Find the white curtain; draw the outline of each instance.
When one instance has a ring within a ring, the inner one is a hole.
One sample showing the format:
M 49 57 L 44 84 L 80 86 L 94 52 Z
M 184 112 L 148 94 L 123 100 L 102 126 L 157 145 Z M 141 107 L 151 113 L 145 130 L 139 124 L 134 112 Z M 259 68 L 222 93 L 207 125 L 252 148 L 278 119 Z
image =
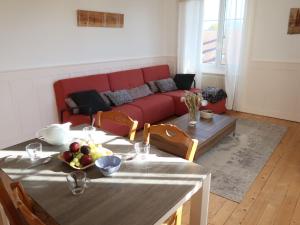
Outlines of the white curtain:
M 178 33 L 178 49 L 177 72 L 180 73 L 189 73 L 196 74 L 195 79 L 197 84 L 197 88 L 201 86 L 201 73 L 202 51 L 202 34 L 203 16 L 204 0 L 180 0 L 179 3 Z
M 245 14 L 246 0 L 226 0 L 225 26 L 224 32 L 225 36 L 225 42 L 224 42 L 226 50 L 226 62 L 225 87 L 228 96 L 227 101 L 227 109 L 235 109 L 236 104 L 237 88 L 238 82 L 242 72 L 242 68 L 243 58 L 244 57 L 243 50 L 245 47 L 244 43 L 245 19 Z

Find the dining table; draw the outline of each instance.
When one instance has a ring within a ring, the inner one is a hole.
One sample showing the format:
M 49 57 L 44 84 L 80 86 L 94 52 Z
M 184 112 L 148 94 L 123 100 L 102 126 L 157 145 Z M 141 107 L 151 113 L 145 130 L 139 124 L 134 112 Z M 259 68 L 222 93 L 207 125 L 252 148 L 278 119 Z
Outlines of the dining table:
M 207 225 L 211 174 L 210 171 L 199 165 L 160 150 L 154 146 L 150 146 L 150 153 L 144 160 L 136 156 L 134 150 L 134 142 L 122 137 L 98 129 L 93 134 L 93 141 L 105 148 L 110 150 L 116 155 L 121 157 L 122 161 L 120 170 L 106 178 L 95 165 L 85 170 L 88 178 L 87 187 L 83 194 L 76 196 L 69 190 L 66 177 L 74 169 L 56 157 L 68 149 L 68 145 L 54 146 L 38 139 L 32 139 L 4 149 L 0 150 L 0 167 L 12 181 L 20 181 L 34 202 L 45 212 L 52 222 L 61 225 L 161 225 L 181 206 L 190 201 L 189 225 Z M 25 145 L 34 142 L 42 142 L 41 159 L 51 157 L 50 162 L 32 164 L 25 150 Z M 76 126 L 69 132 L 72 138 L 84 138 L 86 134 L 82 130 L 83 126 Z

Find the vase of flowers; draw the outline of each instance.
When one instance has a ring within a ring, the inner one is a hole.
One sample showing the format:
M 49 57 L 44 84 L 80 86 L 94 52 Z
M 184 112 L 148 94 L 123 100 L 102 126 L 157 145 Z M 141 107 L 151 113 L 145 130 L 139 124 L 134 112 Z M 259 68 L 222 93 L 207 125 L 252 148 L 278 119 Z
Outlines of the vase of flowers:
M 199 109 L 201 105 L 207 105 L 207 101 L 203 99 L 202 94 L 200 93 L 194 93 L 189 91 L 185 91 L 185 93 L 181 100 L 184 102 L 188 109 L 189 126 L 196 126 L 199 115 Z

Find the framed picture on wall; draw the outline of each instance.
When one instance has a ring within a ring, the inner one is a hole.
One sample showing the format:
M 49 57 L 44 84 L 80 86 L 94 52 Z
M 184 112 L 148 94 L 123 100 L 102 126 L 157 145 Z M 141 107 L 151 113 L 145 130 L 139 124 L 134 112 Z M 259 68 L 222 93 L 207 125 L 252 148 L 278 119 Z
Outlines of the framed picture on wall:
M 300 8 L 291 8 L 290 13 L 289 21 L 288 34 L 300 34 Z
M 124 14 L 114 13 L 104 12 L 88 11 L 82 10 L 78 10 L 77 13 L 77 20 L 78 26 L 85 27 L 102 27 L 119 28 L 123 28 L 124 26 Z

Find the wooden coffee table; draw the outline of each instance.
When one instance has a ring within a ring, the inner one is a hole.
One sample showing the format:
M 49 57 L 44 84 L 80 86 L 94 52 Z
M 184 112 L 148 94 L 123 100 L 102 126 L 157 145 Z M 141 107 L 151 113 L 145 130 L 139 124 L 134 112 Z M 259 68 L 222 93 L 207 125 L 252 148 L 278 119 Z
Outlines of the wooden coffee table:
M 236 119 L 232 117 L 225 115 L 219 115 L 215 114 L 212 119 L 202 119 L 201 117 L 195 127 L 190 127 L 188 124 L 188 114 L 184 115 L 168 122 L 171 124 L 173 124 L 183 130 L 193 138 L 198 139 L 199 143 L 198 144 L 198 148 L 196 153 L 195 158 L 196 159 L 207 151 L 213 146 L 217 143 L 223 138 L 231 133 L 235 134 L 236 123 Z

